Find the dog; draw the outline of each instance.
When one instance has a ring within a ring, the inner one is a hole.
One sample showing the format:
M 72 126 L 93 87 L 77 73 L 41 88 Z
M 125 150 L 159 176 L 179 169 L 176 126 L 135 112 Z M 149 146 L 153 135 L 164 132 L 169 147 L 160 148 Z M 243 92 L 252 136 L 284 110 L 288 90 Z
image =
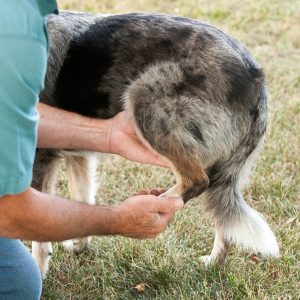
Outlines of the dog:
M 263 217 L 246 203 L 241 193 L 241 187 L 256 157 L 266 131 L 268 91 L 265 76 L 262 69 L 251 56 L 244 46 L 224 32 L 206 23 L 179 16 L 159 14 L 146 14 L 102 15 L 64 11 L 57 15 L 50 15 L 47 21 L 50 43 L 50 48 L 45 87 L 40 96 L 41 102 L 90 117 L 107 119 L 124 110 L 134 122 L 138 135 L 147 146 L 169 162 L 176 178 L 176 184 L 163 195 L 183 197 L 184 202 L 200 195 L 205 211 L 215 226 L 215 241 L 210 255 L 201 258 L 206 265 L 223 263 L 231 243 L 265 256 L 279 256 L 279 248 L 275 236 Z M 94 157 L 88 153 L 55 149 L 37 149 L 32 186 L 47 193 L 55 193 L 55 177 L 61 161 L 65 160 L 71 199 L 95 203 L 95 190 L 93 180 L 95 172 Z M 42 275 L 46 276 L 50 255 L 52 251 L 51 244 L 33 242 L 32 252 L 39 265 Z M 89 237 L 65 242 L 67 248 L 79 253 L 88 243 Z

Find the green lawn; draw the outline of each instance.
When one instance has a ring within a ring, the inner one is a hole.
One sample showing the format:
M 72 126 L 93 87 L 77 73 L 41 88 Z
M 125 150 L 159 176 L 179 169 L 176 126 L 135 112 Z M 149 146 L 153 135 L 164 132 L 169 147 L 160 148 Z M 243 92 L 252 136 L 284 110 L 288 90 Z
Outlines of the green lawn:
M 225 264 L 220 267 L 205 268 L 199 259 L 201 255 L 208 254 L 213 242 L 213 230 L 209 223 L 204 220 L 198 205 L 199 200 L 191 200 L 176 217 L 166 231 L 154 240 L 139 241 L 117 237 L 95 238 L 89 248 L 83 253 L 76 255 L 66 252 L 59 244 L 54 244 L 54 253 L 48 276 L 44 283 L 43 298 L 50 299 L 300 299 L 300 293 L 300 217 L 299 174 L 300 156 L 300 0 L 243 0 L 218 0 L 214 1 L 194 0 L 136 0 L 85 0 L 60 0 L 60 8 L 105 13 L 119 13 L 137 11 L 152 11 L 179 14 L 209 22 L 228 32 L 246 45 L 264 68 L 267 75 L 271 94 L 268 135 L 266 143 L 252 178 L 251 184 L 245 192 L 247 201 L 266 217 L 279 239 L 281 254 L 279 259 L 254 262 L 250 258 L 251 254 L 233 248 Z M 142 188 L 161 187 L 169 187 L 175 179 L 169 171 L 157 167 L 140 165 L 115 157 L 109 158 L 99 164 L 99 176 L 101 180 L 97 201 L 102 204 L 111 204 L 119 202 L 135 191 Z M 144 292 L 139 293 L 133 288 L 140 283 L 146 283 Z M 63 177 L 60 181 L 60 189 L 65 193 L 66 187 Z

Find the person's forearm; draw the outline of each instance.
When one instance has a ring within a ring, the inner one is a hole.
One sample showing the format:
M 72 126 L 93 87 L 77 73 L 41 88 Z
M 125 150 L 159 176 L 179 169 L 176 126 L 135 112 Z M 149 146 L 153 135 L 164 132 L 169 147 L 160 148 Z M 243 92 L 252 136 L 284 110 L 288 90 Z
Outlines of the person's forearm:
M 56 196 L 45 194 L 30 188 L 21 195 L 7 196 L 0 198 L 0 236 L 20 239 L 42 241 L 59 241 L 92 235 L 102 235 L 113 234 L 117 225 L 115 224 L 119 218 L 115 209 L 111 207 L 98 206 L 94 206 L 82 203 L 72 202 L 66 199 Z
M 66 111 L 41 103 L 38 104 L 38 109 L 40 116 L 40 120 L 38 130 L 38 137 L 37 148 L 44 148 L 71 149 L 103 152 L 110 152 L 109 138 L 110 130 L 110 120 L 95 119 L 82 116 L 78 114 Z
M 82 150 L 106 153 L 117 154 L 127 159 L 138 162 L 159 165 L 165 167 L 170 165 L 161 156 L 146 147 L 141 141 L 136 134 L 134 122 L 125 112 L 121 112 L 112 118 L 108 119 L 91 118 L 57 108 L 42 103 L 38 103 L 38 108 L 40 119 L 38 130 L 38 137 L 37 148 L 44 148 L 65 149 L 74 150 Z

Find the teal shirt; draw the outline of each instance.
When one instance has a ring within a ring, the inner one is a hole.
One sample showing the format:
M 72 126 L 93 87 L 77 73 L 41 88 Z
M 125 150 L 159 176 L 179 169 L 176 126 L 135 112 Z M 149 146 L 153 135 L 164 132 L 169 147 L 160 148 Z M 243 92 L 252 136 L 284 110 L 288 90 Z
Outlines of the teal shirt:
M 32 170 L 35 153 L 37 138 L 37 134 L 38 114 L 36 109 L 39 93 L 43 87 L 47 63 L 48 47 L 48 42 L 45 24 L 45 16 L 50 13 L 57 12 L 56 0 L 0 0 L 0 195 L 20 193 L 30 186 L 32 179 Z

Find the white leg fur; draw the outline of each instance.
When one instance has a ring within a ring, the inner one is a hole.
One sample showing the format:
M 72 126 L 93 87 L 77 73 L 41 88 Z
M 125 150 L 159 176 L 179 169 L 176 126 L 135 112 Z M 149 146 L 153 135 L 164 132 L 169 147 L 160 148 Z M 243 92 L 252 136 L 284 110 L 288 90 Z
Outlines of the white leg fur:
M 45 279 L 48 271 L 50 258 L 52 254 L 52 246 L 50 242 L 41 243 L 39 242 L 32 242 L 32 254 L 35 260 L 36 260 L 40 270 L 42 278 Z
M 224 235 L 217 229 L 216 228 L 215 238 L 213 248 L 211 253 L 212 254 L 203 256 L 200 258 L 203 263 L 207 266 L 214 264 L 221 263 L 225 258 L 227 254 L 229 247 L 229 243 L 224 239 Z
M 41 272 L 42 278 L 45 279 L 48 271 L 50 258 L 52 254 L 52 246 L 50 242 L 42 242 L 44 243 L 32 241 L 32 254 L 38 265 Z M 50 194 L 54 194 L 56 190 L 56 175 L 60 164 L 60 160 L 56 160 L 51 163 L 47 172 L 45 175 L 42 186 L 42 191 Z
M 83 156 L 70 156 L 65 158 L 67 175 L 69 183 L 70 198 L 76 201 L 85 202 L 91 204 L 95 204 L 95 191 L 96 193 L 95 184 L 96 162 L 96 157 L 92 155 L 88 154 Z M 81 252 L 87 246 L 91 239 L 90 237 L 84 238 L 69 240 L 63 242 L 64 247 L 68 250 L 77 253 Z
M 235 222 L 229 222 L 227 225 L 222 227 L 223 234 L 217 230 L 216 232 L 214 244 L 211 254 L 200 258 L 206 266 L 221 263 L 225 259 L 230 243 L 234 243 L 239 246 L 247 250 L 253 251 L 255 253 L 259 253 L 263 256 L 268 256 L 279 257 L 279 247 L 275 236 L 267 223 L 259 214 L 259 213 L 244 203 L 240 216 L 239 220 Z

